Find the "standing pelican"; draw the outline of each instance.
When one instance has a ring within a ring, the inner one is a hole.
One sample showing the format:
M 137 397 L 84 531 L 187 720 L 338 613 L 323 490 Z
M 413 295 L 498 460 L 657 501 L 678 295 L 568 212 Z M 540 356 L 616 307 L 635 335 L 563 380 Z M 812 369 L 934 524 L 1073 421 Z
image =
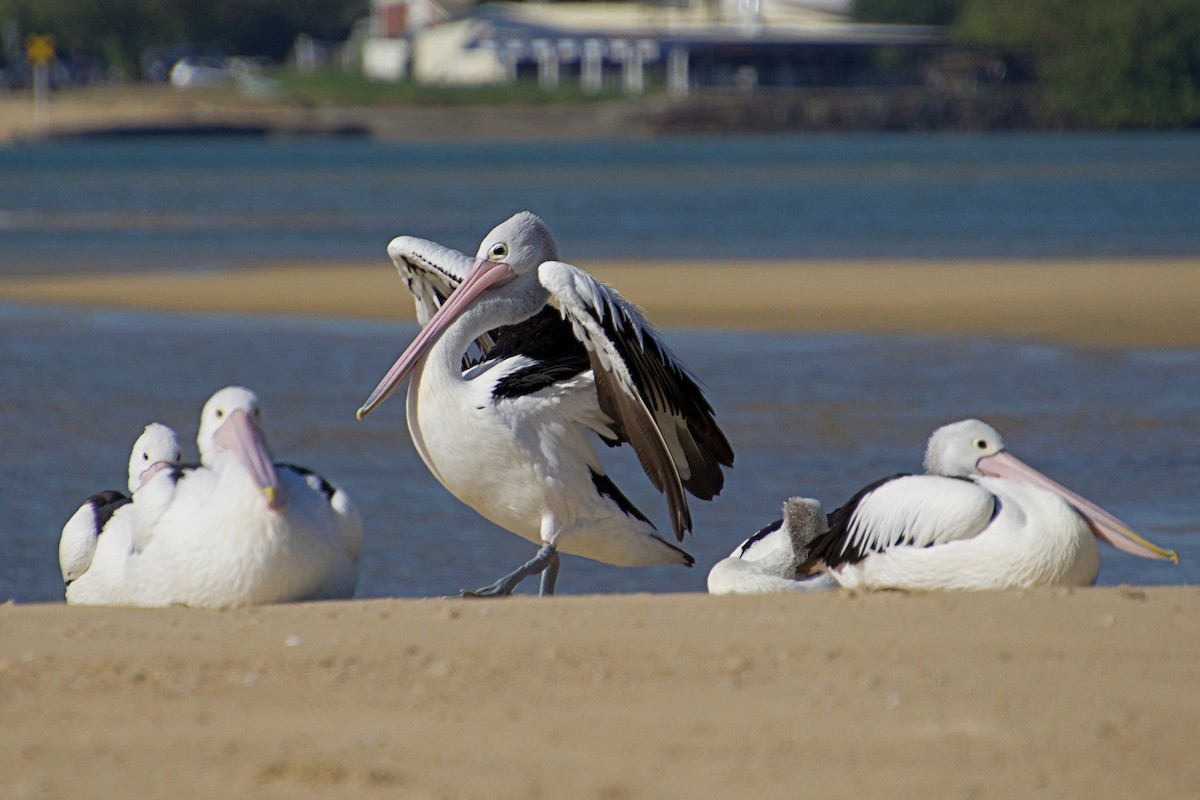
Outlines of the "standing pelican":
M 655 534 L 655 528 L 607 476 L 593 446 L 594 435 L 610 446 L 630 442 L 653 485 L 666 494 L 672 529 L 679 543 L 692 524 L 684 491 L 709 500 L 723 487 L 722 466 L 732 466 L 733 453 L 696 381 L 634 307 L 614 290 L 575 267 L 558 261 L 557 244 L 542 219 L 524 211 L 497 226 L 482 241 L 475 260 L 431 242 L 404 236 L 391 241 L 388 252 L 413 292 L 423 328 L 358 411 L 360 420 L 381 403 L 411 374 L 407 398 L 408 426 L 416 449 L 435 477 L 456 497 L 493 522 L 541 546 L 532 560 L 470 596 L 507 595 L 526 577 L 541 574 L 541 594 L 553 594 L 561 551 L 621 566 L 675 563 L 692 565 L 692 556 Z
M 59 547 L 59 558 L 68 603 L 113 602 L 121 582 L 120 575 L 129 552 L 134 514 L 130 501 L 148 481 L 162 470 L 180 464 L 182 456 L 177 437 L 173 429 L 159 423 L 150 423 L 134 443 L 128 465 L 128 496 L 118 491 L 110 490 L 92 495 L 67 522 L 62 531 Z
M 256 393 L 242 387 L 228 387 L 215 393 L 203 407 L 197 440 L 203 464 L 175 469 L 154 478 L 142 491 L 133 505 L 149 505 L 155 530 L 138 532 L 139 547 L 131 554 L 124 574 L 130 604 L 148 606 L 179 604 L 212 607 L 351 597 L 354 593 L 362 534 L 362 519 L 344 491 L 307 469 L 272 462 L 259 422 L 261 413 Z
M 993 427 L 975 419 L 943 426 L 931 435 L 925 456 L 926 475 L 901 475 L 879 481 L 860 490 L 847 504 L 828 515 L 829 530 L 811 542 L 807 558 L 797 571 L 798 578 L 826 570 L 844 587 L 912 589 L 917 590 L 959 589 L 978 590 L 1064 585 L 1091 586 L 1098 576 L 1100 561 L 1096 537 L 1137 556 L 1178 561 L 1177 555 L 1148 542 L 1111 514 L 1046 477 L 1007 452 L 1002 437 Z

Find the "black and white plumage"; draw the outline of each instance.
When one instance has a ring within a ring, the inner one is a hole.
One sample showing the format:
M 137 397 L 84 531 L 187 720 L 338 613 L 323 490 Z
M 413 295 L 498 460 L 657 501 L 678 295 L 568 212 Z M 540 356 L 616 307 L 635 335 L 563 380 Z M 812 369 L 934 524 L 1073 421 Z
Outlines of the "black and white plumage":
M 792 498 L 784 503 L 782 518 L 764 527 L 736 548 L 730 555 L 713 566 L 708 575 L 707 586 L 710 594 L 755 594 L 779 592 L 816 591 L 836 588 L 838 584 L 825 574 L 800 581 L 800 567 L 807 561 L 811 542 L 827 529 L 826 517 L 818 501 L 806 498 Z
M 182 456 L 177 436 L 172 429 L 159 423 L 152 423 L 146 426 L 133 445 L 128 466 L 128 495 L 116 490 L 102 491 L 89 497 L 64 526 L 59 542 L 59 559 L 68 601 L 73 603 L 92 598 L 99 602 L 110 602 L 119 598 L 116 571 L 122 567 L 130 547 L 133 533 L 132 499 L 147 481 L 164 469 L 172 468 L 181 462 Z
M 631 444 L 651 482 L 666 495 L 673 534 L 678 542 L 692 526 L 685 492 L 709 500 L 723 488 L 723 467 L 732 466 L 733 453 L 699 385 L 643 317 L 618 292 L 558 258 L 557 245 L 542 220 L 524 211 L 501 224 L 485 237 L 474 260 L 427 241 L 403 236 L 390 243 L 389 254 L 413 291 L 423 328 L 358 412 L 360 419 L 380 404 L 411 374 L 407 403 L 409 429 L 421 458 L 451 493 L 495 523 L 542 546 L 538 557 L 478 594 L 507 594 L 526 576 L 543 573 L 542 592 L 552 593 L 559 551 L 620 565 L 692 562 L 691 557 L 662 538 L 607 477 L 591 442 L 593 433 L 609 445 Z M 428 314 L 447 284 L 458 278 L 458 285 L 435 313 Z M 480 360 L 469 357 L 475 347 Z
M 200 465 L 177 465 L 155 474 L 140 490 L 124 512 L 129 531 L 122 559 L 101 599 L 79 598 L 78 602 L 144 606 L 188 605 L 198 607 L 223 607 L 307 600 L 348 598 L 354 594 L 363 535 L 361 516 L 344 491 L 311 470 L 273 462 L 260 426 L 261 412 L 256 394 L 245 387 L 226 387 L 212 396 L 202 409 L 197 439 L 201 457 Z
M 829 529 L 811 542 L 806 560 L 798 569 L 801 577 L 825 571 L 845 587 L 913 589 L 995 589 L 1061 585 L 1092 585 L 1099 572 L 1098 538 L 1137 556 L 1178 561 L 1175 553 L 1151 544 L 1109 513 L 1038 472 L 1007 452 L 1002 437 L 993 427 L 977 420 L 966 420 L 939 428 L 930 438 L 925 455 L 926 475 L 899 475 L 872 483 L 828 516 Z

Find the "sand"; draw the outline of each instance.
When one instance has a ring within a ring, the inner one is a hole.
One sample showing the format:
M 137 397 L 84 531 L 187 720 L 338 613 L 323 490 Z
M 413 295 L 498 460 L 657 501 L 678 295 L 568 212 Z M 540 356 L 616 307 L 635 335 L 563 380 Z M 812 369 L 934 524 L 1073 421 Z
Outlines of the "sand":
M 607 596 L 475 601 L 432 599 L 302 604 L 226 611 L 106 609 L 0 604 L 0 798 L 116 797 L 665 798 L 1199 798 L 1200 588 L 1117 588 L 923 596 L 898 593 L 755 597 Z M 658 326 L 999 336 L 1093 346 L 1200 347 L 1200 259 L 998 262 L 582 263 L 642 306 Z M 412 318 L 412 303 L 388 263 L 251 265 L 221 274 L 153 273 L 0 279 L 0 301 L 209 313 Z M 56 94 L 35 127 L 28 96 L 0 94 L 0 141 L 123 125 L 267 124 L 300 130 L 358 123 L 409 138 L 461 129 L 466 110 L 443 116 L 440 129 L 424 115 L 387 113 L 364 117 L 309 108 L 264 118 L 250 103 L 227 95 L 116 88 Z M 580 129 L 595 136 L 595 114 Z
M 730 263 L 632 262 L 607 263 L 583 262 L 579 265 L 618 288 L 660 327 L 744 328 L 757 330 L 961 334 L 1007 337 L 1101 346 L 1190 347 L 1200 345 L 1200 260 L 1192 258 L 1095 261 L 823 261 Z M 413 317 L 412 300 L 389 262 L 258 265 L 217 273 L 161 272 L 40 278 L 0 278 L 0 300 L 210 313 L 322 315 L 392 319 Z
M 0 92 L 0 144 L 51 137 L 151 129 L 185 132 L 236 130 L 278 137 L 338 135 L 368 135 L 376 139 L 416 141 L 476 140 L 480 137 L 513 141 L 613 138 L 654 135 L 658 125 L 654 119 L 665 98 L 613 99 L 583 103 L 440 105 L 397 102 L 392 104 L 352 106 L 315 104 L 283 96 L 240 92 L 232 87 L 178 90 L 166 85 L 129 84 L 85 87 L 54 92 L 35 110 L 31 91 Z
M 1200 701 L 1200 588 L 1117 588 L 924 596 L 896 593 L 756 597 L 606 596 L 478 601 L 435 599 L 305 604 L 225 611 L 68 608 L 60 605 L 0 605 L 0 797 L 145 797 L 662 798 L 667 797 L 1200 798 L 1200 762 L 1195 753 Z M 662 326 L 996 335 L 1093 345 L 1200 346 L 1200 261 L 737 264 L 704 264 L 586 264 L 637 302 Z M 411 317 L 411 302 L 387 263 L 263 266 L 222 274 L 150 274 L 1 279 L 0 302 L 38 302 L 199 312 Z
M 664 798 L 668 797 L 1195 798 L 1200 786 L 1195 744 L 1200 707 L 1200 589 L 1115 589 L 945 595 L 861 594 L 750 597 L 626 596 L 481 601 L 433 599 L 306 604 L 225 611 L 0 607 L 0 746 L 6 754 L 0 789 L 4 797 L 145 797 Z

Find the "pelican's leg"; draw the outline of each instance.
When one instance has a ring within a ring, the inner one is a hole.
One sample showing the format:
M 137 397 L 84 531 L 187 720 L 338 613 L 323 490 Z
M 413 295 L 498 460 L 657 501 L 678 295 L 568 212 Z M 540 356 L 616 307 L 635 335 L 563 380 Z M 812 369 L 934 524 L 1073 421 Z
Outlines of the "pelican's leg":
M 518 584 L 527 577 L 551 570 L 552 574 L 548 581 L 544 577 L 541 590 L 545 594 L 552 593 L 559 562 L 559 556 L 552 544 L 545 544 L 534 557 L 517 569 L 490 585 L 474 591 L 463 590 L 461 594 L 465 597 L 489 597 L 510 595 Z M 545 591 L 548 582 L 550 591 Z
M 540 589 L 539 594 L 542 596 L 553 595 L 560 564 L 559 554 L 554 550 L 552 559 L 541 574 Z

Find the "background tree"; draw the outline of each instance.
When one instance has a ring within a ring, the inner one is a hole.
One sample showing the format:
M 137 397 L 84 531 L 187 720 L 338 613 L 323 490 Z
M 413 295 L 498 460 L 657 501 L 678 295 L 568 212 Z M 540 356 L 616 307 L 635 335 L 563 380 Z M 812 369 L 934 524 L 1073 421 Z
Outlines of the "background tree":
M 1200 126 L 1200 0 L 1006 0 L 1002 4 L 987 0 L 968 0 L 954 29 L 958 40 L 1031 56 L 1044 105 L 1070 122 L 1104 126 Z
M 129 76 L 138 76 L 142 54 L 149 48 L 185 44 L 221 43 L 230 55 L 259 56 L 277 61 L 286 58 L 298 33 L 305 33 L 322 40 L 345 39 L 355 20 L 368 14 L 368 0 L 0 0 L 0 21 L 15 21 L 22 32 L 53 32 L 61 51 L 102 58 Z

